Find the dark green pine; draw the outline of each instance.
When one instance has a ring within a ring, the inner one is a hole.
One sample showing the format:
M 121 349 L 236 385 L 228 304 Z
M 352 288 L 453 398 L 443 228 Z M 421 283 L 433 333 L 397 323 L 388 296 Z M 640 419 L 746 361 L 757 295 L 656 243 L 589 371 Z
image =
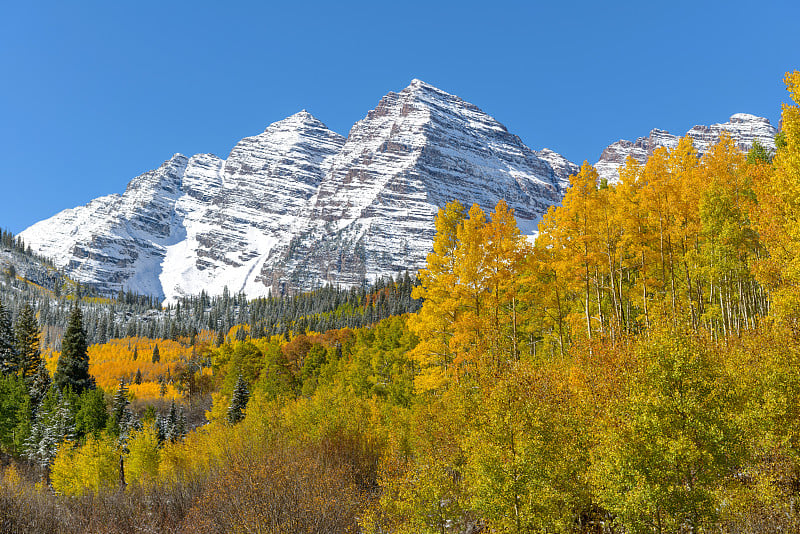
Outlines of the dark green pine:
M 6 309 L 0 304 L 0 373 L 7 375 L 16 373 L 18 366 L 18 361 L 15 344 L 14 336 L 9 315 Z
M 16 343 L 19 365 L 19 374 L 29 384 L 33 381 L 42 360 L 40 350 L 40 332 L 38 323 L 34 312 L 30 304 L 26 304 L 19 315 L 15 329 L 16 339 Z
M 55 386 L 62 390 L 68 387 L 77 394 L 95 386 L 89 374 L 89 360 L 87 350 L 87 340 L 86 333 L 83 327 L 83 318 L 79 307 L 75 306 L 72 311 L 62 343 L 62 349 L 53 379 Z
M 229 424 L 235 424 L 244 418 L 244 411 L 249 400 L 249 391 L 246 383 L 242 376 L 239 374 L 233 393 L 227 415 Z

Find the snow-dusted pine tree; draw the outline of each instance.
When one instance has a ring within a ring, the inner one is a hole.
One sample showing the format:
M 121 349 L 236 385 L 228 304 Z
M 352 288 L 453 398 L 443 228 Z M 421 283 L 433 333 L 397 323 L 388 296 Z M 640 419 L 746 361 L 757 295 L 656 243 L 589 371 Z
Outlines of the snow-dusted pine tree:
M 60 446 L 66 442 L 72 441 L 75 437 L 75 426 L 73 410 L 69 398 L 55 388 L 51 386 L 37 413 L 28 438 L 25 442 L 26 457 L 39 466 L 44 469 L 49 467 L 56 455 Z
M 19 373 L 29 385 L 33 380 L 37 372 L 40 362 L 42 361 L 40 349 L 40 331 L 38 322 L 32 306 L 27 302 L 20 313 L 15 327 L 16 343 L 19 365 Z
M 250 395 L 246 382 L 241 375 L 239 375 L 232 395 L 231 402 L 227 413 L 228 421 L 232 425 L 237 423 L 244 418 L 244 414 Z
M 12 374 L 17 372 L 18 360 L 15 345 L 15 341 L 9 314 L 0 302 L 0 373 L 5 374 Z

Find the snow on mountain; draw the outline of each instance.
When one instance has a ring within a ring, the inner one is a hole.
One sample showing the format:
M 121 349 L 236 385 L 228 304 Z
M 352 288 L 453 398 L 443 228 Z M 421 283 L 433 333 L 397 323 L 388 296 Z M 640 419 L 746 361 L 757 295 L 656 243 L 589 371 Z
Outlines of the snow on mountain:
M 401 93 L 388 93 L 365 118 L 354 125 L 342 149 L 332 160 L 330 169 L 307 208 L 305 224 L 274 260 L 266 263 L 262 272 L 264 282 L 277 288 L 290 287 L 309 288 L 322 283 L 354 284 L 407 269 L 413 271 L 423 267 L 435 233 L 434 218 L 439 208 L 455 198 L 467 206 L 477 202 L 486 212 L 491 211 L 500 199 L 505 199 L 514 210 L 521 227 L 531 231 L 548 207 L 560 201 L 569 176 L 578 168 L 553 152 L 547 150 L 544 157 L 532 151 L 502 125 L 475 106 L 419 80 L 414 80 Z
M 216 159 L 214 170 L 204 167 L 219 185 L 208 203 L 189 194 L 178 202 L 177 213 L 184 220 L 185 238 L 167 248 L 163 269 L 159 278 L 164 295 L 173 296 L 198 293 L 202 290 L 218 295 L 226 285 L 233 292 L 243 291 L 253 296 L 266 294 L 266 288 L 257 278 L 272 248 L 278 243 L 288 241 L 297 223 L 301 211 L 319 186 L 330 158 L 338 152 L 344 143 L 344 138 L 332 131 L 306 111 L 302 111 L 268 127 L 262 134 L 244 139 L 237 144 L 225 161 Z
M 50 258 L 76 280 L 94 285 L 102 292 L 113 292 L 123 286 L 146 294 L 161 294 L 161 289 L 157 277 L 163 258 L 164 247 L 174 241 L 179 229 L 175 224 L 174 206 L 181 193 L 181 184 L 188 161 L 184 155 L 176 154 L 157 169 L 134 178 L 122 195 L 114 194 L 98 198 L 83 206 L 65 210 L 46 220 L 36 223 L 20 234 L 34 252 Z
M 158 169 L 134 178 L 123 195 L 111 195 L 94 200 L 87 205 L 64 211 L 25 230 L 20 235 L 36 252 L 51 258 L 77 280 L 90 284 L 107 293 L 123 288 L 169 298 L 202 291 L 218 295 L 226 285 L 232 291 L 250 290 L 254 296 L 266 293 L 266 288 L 252 285 L 263 257 L 284 233 L 291 231 L 301 208 L 319 185 L 325 160 L 337 152 L 345 140 L 304 111 L 267 127 L 264 133 L 240 140 L 226 161 L 210 154 L 196 155 L 190 158 L 177 154 Z
M 456 198 L 468 207 L 475 202 L 489 212 L 501 198 L 514 209 L 523 232 L 531 233 L 547 207 L 559 202 L 576 166 L 551 150 L 532 151 L 505 127 L 472 104 L 415 79 L 403 91 L 386 95 L 374 110 L 354 125 L 347 139 L 329 130 L 305 110 L 269 126 L 262 134 L 241 140 L 225 160 L 206 153 L 189 157 L 177 154 L 157 169 L 132 180 L 124 194 L 101 197 L 84 206 L 66 210 L 25 230 L 20 236 L 38 253 L 50 257 L 72 277 L 110 293 L 122 288 L 171 298 L 202 291 L 218 295 L 225 286 L 253 297 L 273 291 L 296 291 L 330 282 L 348 285 L 423 266 L 434 235 L 434 217 L 439 207 Z
M 695 126 L 685 134 L 692 138 L 695 148 L 701 156 L 714 144 L 718 142 L 723 134 L 728 134 L 739 148 L 748 151 L 757 139 L 762 146 L 774 150 L 775 146 L 774 140 L 777 130 L 770 123 L 768 119 L 745 113 L 738 113 L 731 116 L 728 122 L 709 126 Z M 675 148 L 681 138 L 663 130 L 653 129 L 648 137 L 640 137 L 635 142 L 620 140 L 610 145 L 603 151 L 599 160 L 594 166 L 601 177 L 611 182 L 619 181 L 619 169 L 630 156 L 640 163 L 644 163 L 657 147 Z

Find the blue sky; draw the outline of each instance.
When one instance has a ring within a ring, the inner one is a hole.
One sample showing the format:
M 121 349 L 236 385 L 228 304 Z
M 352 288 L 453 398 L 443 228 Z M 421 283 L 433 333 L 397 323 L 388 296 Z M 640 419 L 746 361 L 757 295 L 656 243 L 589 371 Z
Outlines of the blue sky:
M 577 162 L 596 160 L 604 147 L 617 139 L 646 135 L 653 126 L 682 134 L 693 125 L 723 122 L 734 112 L 764 115 L 777 125 L 781 103 L 787 100 L 781 77 L 788 70 L 800 69 L 800 1 L 604 2 L 405 1 L 401 2 L 148 2 L 7 2 L 0 19 L 0 226 L 18 232 L 37 221 L 101 195 L 123 191 L 130 178 L 155 167 L 178 151 L 188 155 L 207 151 L 225 158 L 238 139 L 261 132 L 267 125 L 305 108 L 342 135 L 388 92 L 400 90 L 417 77 L 480 106 L 537 150 L 546 146 Z

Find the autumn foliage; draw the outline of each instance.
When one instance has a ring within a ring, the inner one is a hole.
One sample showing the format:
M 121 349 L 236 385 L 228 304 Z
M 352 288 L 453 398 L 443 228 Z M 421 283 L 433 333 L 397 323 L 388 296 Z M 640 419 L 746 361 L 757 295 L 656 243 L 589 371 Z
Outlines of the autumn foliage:
M 616 184 L 601 183 L 593 166 L 583 164 L 562 201 L 543 216 L 535 242 L 521 235 L 511 210 L 501 200 L 490 213 L 452 201 L 437 214 L 434 246 L 413 295 L 423 302 L 418 313 L 386 318 L 369 327 L 283 333 L 259 338 L 248 324 L 236 326 L 225 335 L 202 334 L 194 340 L 118 339 L 88 348 L 90 373 L 106 394 L 48 395 L 46 402 L 59 408 L 80 402 L 105 414 L 104 397 L 116 422 L 134 406 L 138 424 L 99 427 L 73 436 L 58 449 L 46 479 L 33 483 L 40 472 L 20 461 L 4 469 L 0 489 L 0 524 L 25 531 L 34 519 L 47 531 L 134 531 L 138 522 L 153 531 L 208 532 L 522 533 L 529 532 L 618 533 L 789 532 L 800 530 L 800 297 L 800 72 L 785 77 L 795 105 L 784 106 L 782 139 L 774 156 L 761 147 L 745 155 L 727 137 L 699 158 L 689 137 L 672 149 L 657 149 L 644 165 L 628 160 Z M 184 422 L 182 409 L 206 412 L 201 421 Z M 5 412 L 24 413 L 25 403 L 0 403 Z M 80 413 L 86 429 L 97 414 L 86 407 Z M 5 426 L 3 436 L 14 436 L 20 427 Z M 46 354 L 52 371 L 59 354 Z M 4 392 L 23 387 L 9 382 Z M 71 512 L 52 519 L 57 509 Z

